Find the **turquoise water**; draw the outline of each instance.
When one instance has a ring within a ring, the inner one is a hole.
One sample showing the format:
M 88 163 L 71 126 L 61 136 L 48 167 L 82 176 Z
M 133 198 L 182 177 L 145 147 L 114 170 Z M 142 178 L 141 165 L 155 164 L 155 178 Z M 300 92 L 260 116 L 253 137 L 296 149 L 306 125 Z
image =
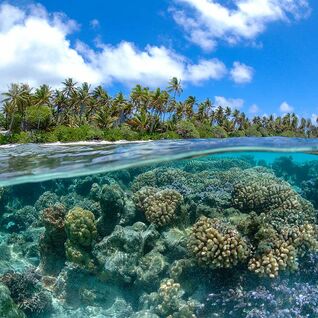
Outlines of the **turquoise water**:
M 317 220 L 318 200 L 318 173 L 317 140 L 274 138 L 240 138 L 224 140 L 169 141 L 113 144 L 24 145 L 0 148 L 0 317 L 94 317 L 131 318 L 256 317 L 293 318 L 318 317 L 318 224 Z

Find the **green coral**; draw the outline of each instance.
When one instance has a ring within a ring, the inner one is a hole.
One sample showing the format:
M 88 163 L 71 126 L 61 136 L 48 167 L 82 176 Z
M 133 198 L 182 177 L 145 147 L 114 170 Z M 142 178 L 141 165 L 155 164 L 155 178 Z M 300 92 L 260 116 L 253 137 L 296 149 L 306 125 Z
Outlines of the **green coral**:
M 202 217 L 193 225 L 189 240 L 188 247 L 190 252 L 194 255 L 199 264 L 213 269 L 218 268 L 230 268 L 237 265 L 237 264 L 246 260 L 250 253 L 249 245 L 236 229 L 228 224 L 217 219 L 211 219 L 206 217 Z
M 65 222 L 65 228 L 67 235 L 68 239 L 72 242 L 81 246 L 86 247 L 92 246 L 92 245 L 95 240 L 97 236 L 97 232 L 96 228 L 95 217 L 93 213 L 87 210 L 77 207 L 69 211 L 66 217 Z
M 77 207 L 69 211 L 66 217 L 65 222 L 65 228 L 67 236 L 67 240 L 65 244 L 66 255 L 67 259 L 75 263 L 83 266 L 89 269 L 93 269 L 94 265 L 93 261 L 91 258 L 91 250 L 97 236 L 97 232 L 95 218 L 93 213 L 87 210 Z
M 177 210 L 182 202 L 183 198 L 181 194 L 175 190 L 169 189 L 160 190 L 160 189 L 148 187 L 145 187 L 140 190 L 134 195 L 134 200 L 137 207 L 145 213 L 145 216 L 148 222 L 152 223 L 158 226 L 164 226 L 172 222 L 177 216 Z

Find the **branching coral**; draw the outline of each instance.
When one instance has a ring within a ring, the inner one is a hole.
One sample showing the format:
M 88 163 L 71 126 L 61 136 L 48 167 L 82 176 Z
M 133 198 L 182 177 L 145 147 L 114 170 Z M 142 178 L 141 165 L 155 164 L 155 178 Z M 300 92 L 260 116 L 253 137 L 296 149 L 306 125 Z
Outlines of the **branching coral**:
M 200 305 L 192 299 L 184 299 L 184 292 L 179 283 L 177 283 L 172 279 L 164 279 L 161 283 L 158 292 L 152 293 L 150 295 L 146 295 L 141 298 L 143 309 L 151 308 L 157 314 L 161 317 L 178 318 L 196 318 L 195 312 L 196 308 Z
M 154 224 L 158 226 L 164 226 L 172 222 L 177 216 L 177 210 L 181 203 L 183 198 L 181 194 L 175 190 L 167 189 L 162 190 L 154 188 L 149 187 L 145 187 L 138 191 L 134 196 L 134 200 L 137 207 L 145 213 L 146 218 L 149 222 Z
M 23 312 L 28 316 L 40 314 L 44 313 L 48 313 L 52 308 L 52 300 L 50 296 L 41 286 L 38 278 L 36 274 L 32 270 L 23 273 L 13 272 L 9 272 L 0 277 L 0 281 L 7 286 L 10 291 L 11 296 L 14 301 Z
M 250 250 L 247 242 L 239 233 L 236 229 L 225 223 L 216 219 L 211 219 L 206 217 L 202 217 L 192 226 L 192 232 L 189 239 L 188 247 L 190 251 L 201 265 L 214 269 L 215 268 L 230 268 L 245 260 L 249 256 Z
M 234 184 L 233 201 L 234 206 L 244 212 L 254 211 L 260 213 L 275 209 L 288 210 L 300 210 L 302 206 L 300 197 L 291 187 L 288 183 L 274 176 L 273 174 L 265 172 L 260 172 L 254 169 L 249 169 L 244 172 L 241 178 Z
M 302 256 L 309 251 L 318 251 L 317 230 L 317 226 L 310 224 L 305 224 L 300 226 L 286 227 L 279 232 L 269 227 L 267 229 L 261 228 L 256 235 L 256 239 L 259 239 L 255 255 L 249 262 L 249 269 L 260 276 L 267 276 L 271 278 L 274 278 L 278 276 L 280 271 L 286 270 L 293 271 L 298 270 L 298 257 Z

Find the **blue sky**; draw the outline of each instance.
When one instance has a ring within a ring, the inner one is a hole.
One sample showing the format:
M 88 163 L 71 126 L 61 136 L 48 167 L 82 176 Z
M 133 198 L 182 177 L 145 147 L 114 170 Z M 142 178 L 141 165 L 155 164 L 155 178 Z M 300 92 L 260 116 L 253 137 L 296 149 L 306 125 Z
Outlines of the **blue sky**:
M 105 1 L 51 0 L 35 2 L 19 1 L 0 2 L 0 89 L 5 89 L 11 81 L 27 82 L 34 86 L 46 81 L 54 87 L 64 78 L 70 76 L 80 82 L 86 80 L 94 85 L 103 84 L 110 92 L 125 91 L 138 82 L 151 87 L 165 87 L 168 77 L 177 76 L 183 80 L 184 90 L 183 96 L 194 95 L 201 99 L 209 97 L 218 103 L 240 108 L 248 114 L 281 113 L 292 111 L 309 118 L 318 113 L 318 3 L 311 0 L 166 0 L 148 1 L 144 0 L 130 1 L 125 0 Z

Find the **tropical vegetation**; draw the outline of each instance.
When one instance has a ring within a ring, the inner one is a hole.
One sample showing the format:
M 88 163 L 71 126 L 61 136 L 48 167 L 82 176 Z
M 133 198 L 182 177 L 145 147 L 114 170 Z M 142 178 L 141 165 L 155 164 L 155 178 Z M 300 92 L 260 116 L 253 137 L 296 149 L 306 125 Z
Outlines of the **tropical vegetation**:
M 60 89 L 52 89 L 47 85 L 43 85 L 35 89 L 26 84 L 11 84 L 7 92 L 2 93 L 2 107 L 0 111 L 0 143 L 54 142 L 59 141 L 109 140 L 113 141 L 122 139 L 129 140 L 157 139 L 198 138 L 218 138 L 252 136 L 316 137 L 318 136 L 318 127 L 310 119 L 300 118 L 294 113 L 288 113 L 282 116 L 255 116 L 249 119 L 246 114 L 237 109 L 216 105 L 208 98 L 200 102 L 193 96 L 189 96 L 184 99 L 180 98 L 183 91 L 181 81 L 173 77 L 165 90 L 159 88 L 152 90 L 137 84 L 127 96 L 120 92 L 112 97 L 101 85 L 93 88 L 87 83 L 79 85 L 71 79 L 65 79 Z

